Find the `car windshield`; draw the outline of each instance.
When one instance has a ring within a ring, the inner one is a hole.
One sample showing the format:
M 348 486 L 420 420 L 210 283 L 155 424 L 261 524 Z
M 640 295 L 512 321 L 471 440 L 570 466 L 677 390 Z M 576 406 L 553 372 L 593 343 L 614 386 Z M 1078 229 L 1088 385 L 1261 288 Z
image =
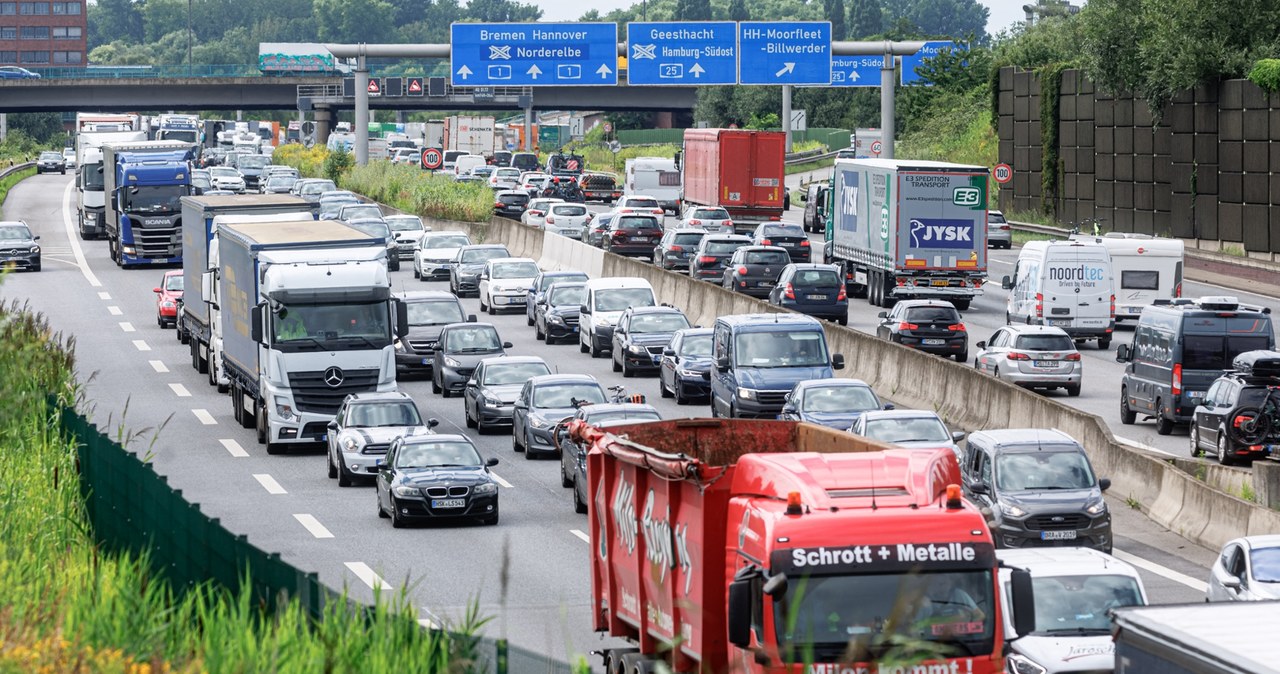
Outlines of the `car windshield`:
M 1060 335 L 1046 334 L 1029 334 L 1017 336 L 1016 348 L 1028 351 L 1075 351 L 1074 344 L 1070 337 L 1064 334 Z
M 501 341 L 496 330 L 491 327 L 467 327 L 449 331 L 446 341 L 446 351 L 452 353 L 481 352 L 493 351 L 502 349 Z
M 711 335 L 696 335 L 685 338 L 682 342 L 679 355 L 683 357 L 704 358 L 709 358 L 712 354 L 712 339 Z
M 745 264 L 770 265 L 785 265 L 789 263 L 789 256 L 786 252 L 780 251 L 753 251 L 745 253 Z
M 504 179 L 519 179 L 519 169 L 507 168 L 500 168 L 495 171 L 494 175 Z
M 630 307 L 654 306 L 655 302 L 652 290 L 648 288 L 609 288 L 595 291 L 595 303 L 594 310 L 604 312 L 623 311 Z
M 324 180 L 326 181 L 309 182 L 300 189 L 303 194 L 320 194 L 327 191 L 333 191 L 336 187 L 332 181 Z
M 538 287 L 539 290 L 544 290 L 556 283 L 563 283 L 584 282 L 589 279 L 586 274 L 576 273 L 570 273 L 566 274 L 544 274 L 539 278 Z
M 1110 634 L 1111 622 L 1108 613 L 1111 609 L 1145 604 L 1137 580 L 1123 575 L 1032 577 L 1032 583 L 1034 600 L 1035 632 L 1041 634 L 1095 632 L 1099 634 Z
M 343 217 L 347 219 L 352 219 L 362 217 L 373 217 L 382 218 L 382 214 L 380 209 L 377 205 L 358 204 L 354 204 L 343 208 L 342 213 Z
M 767 225 L 761 229 L 763 238 L 778 237 L 789 238 L 787 237 L 805 238 L 804 230 L 799 226 Z
M 175 274 L 173 275 L 167 275 L 165 278 L 164 289 L 170 291 L 184 291 L 184 277 L 180 274 Z
M 348 411 L 345 422 L 345 427 L 388 427 L 417 426 L 423 424 L 417 407 L 412 403 L 407 401 L 387 402 L 356 404 L 351 406 Z
M 817 661 L 839 661 L 849 649 L 879 659 L 904 639 L 950 645 L 949 655 L 975 655 L 992 652 L 995 628 L 994 592 L 991 570 L 966 570 L 942 572 L 870 573 L 789 578 L 787 597 L 773 600 L 778 642 Z M 938 646 L 920 646 L 933 652 Z
M 636 217 L 624 216 L 617 219 L 615 225 L 615 229 L 658 229 L 659 225 L 656 219 L 647 217 Z
M 461 322 L 465 320 L 461 306 L 455 298 L 446 300 L 410 301 L 406 303 L 408 323 L 412 326 L 421 326 L 442 325 Z
M 1250 550 L 1250 564 L 1255 582 L 1280 583 L 1280 547 L 1261 547 Z
M 387 238 L 391 236 L 389 228 L 385 222 L 372 220 L 357 220 L 353 221 L 347 221 L 347 225 L 367 234 L 374 237 Z
M 266 166 L 270 163 L 270 157 L 260 156 L 249 156 L 245 157 L 241 157 L 237 162 L 237 166 L 242 169 L 260 169 Z
M 218 177 L 241 177 L 241 174 L 235 168 L 221 167 L 211 167 L 210 172 L 211 176 Z
M 277 188 L 290 188 L 297 179 L 291 176 L 273 176 L 268 180 L 267 185 L 268 187 Z
M 1002 213 L 995 212 L 988 212 L 988 222 L 992 224 L 1001 224 L 1006 223 L 1006 220 Z
M 625 207 L 630 208 L 645 209 L 643 208 L 654 209 L 660 208 L 656 199 L 643 199 L 631 198 L 626 201 Z
M 705 242 L 704 251 L 706 254 L 719 255 L 726 255 L 731 254 L 747 242 L 737 241 L 721 241 L 713 240 Z
M 572 216 L 581 216 L 586 214 L 587 212 L 586 208 L 580 205 L 575 205 L 568 204 L 564 205 L 556 205 L 551 208 L 553 215 Z
M 933 416 L 922 417 L 892 417 L 868 420 L 864 425 L 862 435 L 877 440 L 888 443 L 921 442 L 931 442 L 952 443 L 951 438 L 946 428 L 938 418 Z
M 152 185 L 130 187 L 127 191 L 125 207 L 128 211 L 154 213 L 178 213 L 181 207 L 180 198 L 185 195 L 189 194 L 189 186 L 185 185 Z
M 734 347 L 737 366 L 759 368 L 794 367 L 816 367 L 829 365 L 822 331 L 818 329 L 811 330 L 743 332 L 736 336 Z
M 586 295 L 586 290 L 585 286 L 572 286 L 574 287 L 554 288 L 549 296 L 548 302 L 552 307 L 571 306 L 576 306 L 580 305 L 585 301 Z
M 683 315 L 677 314 L 638 315 L 632 319 L 630 325 L 630 331 L 637 334 L 654 333 L 670 333 L 690 327 L 688 321 Z
M 281 305 L 275 310 L 272 322 L 274 339 L 277 344 L 304 349 L 347 350 L 354 349 L 381 348 L 389 344 L 391 339 L 387 304 L 384 300 L 375 302 L 330 304 L 303 304 Z
M 471 243 L 465 235 L 442 235 L 440 236 L 427 236 L 422 239 L 421 246 L 424 249 L 451 249 L 460 248 Z
M 594 414 L 589 414 L 584 417 L 585 422 L 595 425 L 617 421 L 635 421 L 639 422 L 648 421 L 656 421 L 661 420 L 661 416 L 655 411 L 639 410 L 633 411 L 612 411 L 598 412 Z
M 802 411 L 818 413 L 841 413 L 856 412 L 879 409 L 880 403 L 871 388 L 866 386 L 817 386 L 804 390 Z
M 697 209 L 692 213 L 690 217 L 697 218 L 718 220 L 729 219 L 729 216 L 726 210 L 722 209 Z
M 32 234 L 28 227 L 21 225 L 8 225 L 4 226 L 0 226 L 0 240 L 31 240 Z
M 508 262 L 494 263 L 492 266 L 491 279 L 505 279 L 534 278 L 538 273 L 538 267 L 534 262 L 528 261 L 520 262 Z
M 504 193 L 498 195 L 498 201 L 504 204 L 511 205 L 521 205 L 526 204 L 529 200 L 527 194 L 513 193 Z
M 1182 369 L 1187 370 L 1230 370 L 1235 357 L 1242 353 L 1253 350 L 1264 350 L 1269 348 L 1269 339 L 1265 334 L 1242 335 L 1206 335 L 1184 334 Z M 1227 319 L 1227 329 L 1237 329 L 1251 331 L 1255 319 Z M 1238 327 L 1230 324 L 1241 320 L 1245 324 Z
M 509 252 L 504 248 L 479 248 L 462 251 L 461 262 L 466 263 L 479 263 L 501 257 L 510 257 Z
M 485 366 L 483 385 L 505 385 L 520 384 L 536 376 L 550 374 L 550 369 L 544 362 L 526 362 L 522 363 L 491 363 Z
M 461 441 L 438 441 L 436 442 L 417 442 L 404 444 L 398 449 L 394 467 L 403 469 L 449 467 L 480 467 L 483 463 L 472 443 Z
M 55 152 L 42 152 L 39 156 L 39 160 L 45 160 L 62 161 L 64 158 L 62 154 Z
M 393 231 L 424 231 L 424 226 L 421 219 L 416 216 L 397 216 L 385 219 L 388 225 Z
M 1092 488 L 1095 482 L 1091 468 L 1083 452 L 1075 450 L 1041 450 L 1005 453 L 997 457 L 995 464 L 996 488 L 1005 491 L 1042 490 L 1075 490 Z
M 546 384 L 535 388 L 533 396 L 533 408 L 571 408 L 574 400 L 596 404 L 605 402 L 603 391 L 597 383 L 568 383 Z
M 907 309 L 905 317 L 908 322 L 917 323 L 917 322 L 930 323 L 951 323 L 958 322 L 959 318 L 958 314 L 954 308 L 944 307 L 918 307 Z

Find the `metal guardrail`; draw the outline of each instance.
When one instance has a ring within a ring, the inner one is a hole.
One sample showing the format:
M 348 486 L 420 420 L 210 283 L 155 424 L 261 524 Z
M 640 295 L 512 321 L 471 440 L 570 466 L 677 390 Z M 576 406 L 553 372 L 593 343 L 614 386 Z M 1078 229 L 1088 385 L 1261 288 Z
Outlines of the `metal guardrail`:
M 829 158 L 833 158 L 837 155 L 838 151 L 828 152 L 824 153 L 819 150 L 813 150 L 804 152 L 786 155 L 784 163 L 788 165 L 795 165 L 824 160 Z
M 1 169 L 0 170 L 0 179 L 4 179 L 10 175 L 26 169 L 35 167 L 35 162 L 26 162 Z
M 480 96 L 486 98 L 514 98 L 522 96 L 533 96 L 533 87 L 504 86 L 492 87 L 476 87 L 464 86 L 456 87 L 446 81 L 445 91 L 442 97 L 432 96 L 427 98 L 474 97 Z M 302 98 L 339 98 L 344 97 L 341 84 L 332 84 L 316 85 L 297 85 L 297 97 Z M 401 97 L 388 97 L 397 99 L 408 98 L 414 99 L 425 98 L 421 96 Z M 376 100 L 380 96 L 370 96 L 371 100 Z

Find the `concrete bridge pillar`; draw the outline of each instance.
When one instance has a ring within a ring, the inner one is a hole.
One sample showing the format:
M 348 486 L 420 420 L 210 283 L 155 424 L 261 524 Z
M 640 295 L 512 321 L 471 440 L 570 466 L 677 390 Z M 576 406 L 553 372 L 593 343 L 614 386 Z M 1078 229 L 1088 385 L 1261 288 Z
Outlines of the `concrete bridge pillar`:
M 403 110 L 395 110 L 395 122 L 398 124 L 403 124 L 407 123 L 407 111 Z
M 313 111 L 315 126 L 315 145 L 325 145 L 332 129 L 333 121 L 333 115 L 332 110 L 326 107 L 316 107 Z

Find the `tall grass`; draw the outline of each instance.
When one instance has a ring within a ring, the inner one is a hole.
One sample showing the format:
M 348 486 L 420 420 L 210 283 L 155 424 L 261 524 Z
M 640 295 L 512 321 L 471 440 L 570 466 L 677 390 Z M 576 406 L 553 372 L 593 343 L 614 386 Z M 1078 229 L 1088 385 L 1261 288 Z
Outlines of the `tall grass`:
M 381 597 L 367 611 L 343 599 L 329 602 L 319 620 L 313 620 L 296 600 L 285 602 L 273 614 L 263 610 L 248 586 L 238 596 L 209 583 L 180 594 L 154 572 L 148 559 L 108 553 L 95 544 L 80 491 L 76 445 L 60 432 L 58 418 L 46 402 L 52 394 L 64 405 L 76 404 L 79 395 L 72 376 L 74 342 L 54 332 L 44 318 L 17 304 L 0 307 L 0 461 L 0 672 L 116 672 L 139 674 L 158 672 L 271 672 L 307 674 L 314 672 L 468 672 L 478 668 L 475 634 L 486 622 L 472 609 L 453 633 L 423 630 L 405 592 Z

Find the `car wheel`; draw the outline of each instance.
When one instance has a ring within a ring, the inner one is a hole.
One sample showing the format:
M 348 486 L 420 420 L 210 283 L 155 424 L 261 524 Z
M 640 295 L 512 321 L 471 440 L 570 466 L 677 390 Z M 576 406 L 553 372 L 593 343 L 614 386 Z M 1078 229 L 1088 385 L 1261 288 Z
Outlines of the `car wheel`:
M 589 349 L 586 343 L 582 342 L 580 338 L 579 343 L 580 353 L 588 353 Z
M 573 477 L 566 473 L 563 458 L 560 462 L 561 486 L 565 488 L 574 487 Z
M 621 369 L 622 374 L 624 378 L 630 378 L 635 376 L 635 370 L 627 366 L 625 353 L 622 358 Z
M 1201 456 L 1202 452 L 1200 445 L 1200 440 L 1199 436 L 1198 425 L 1193 418 L 1189 431 L 1189 441 L 1190 455 L 1194 458 Z
M 1235 459 L 1228 453 L 1226 431 L 1220 428 L 1217 445 L 1217 459 L 1220 464 L 1226 466 L 1235 465 Z
M 1001 379 L 1000 370 L 998 366 L 997 366 L 992 370 L 992 375 L 997 379 Z
M 339 463 L 337 467 L 338 472 L 337 479 L 338 486 L 344 488 L 352 486 L 353 482 L 352 478 L 353 476 L 345 466 Z
M 597 346 L 593 337 L 588 339 L 592 340 L 591 341 L 589 351 L 592 358 L 596 358 L 603 357 L 603 350 Z
M 842 316 L 837 319 L 838 324 L 842 326 L 848 326 L 848 315 Z
M 682 383 L 676 380 L 673 391 L 673 396 L 678 405 L 684 405 L 689 402 L 689 398 L 684 393 Z
M 483 295 L 478 295 L 480 310 L 482 313 L 486 312 L 492 314 L 491 307 L 485 304 Z
M 735 419 L 739 417 L 739 414 L 735 404 L 731 403 L 729 410 L 728 418 Z
M 1127 425 L 1132 425 L 1136 419 L 1136 413 L 1129 406 L 1127 398 L 1127 388 L 1122 387 L 1121 393 L 1120 410 L 1120 419 L 1122 424 Z
M 954 360 L 959 363 L 964 364 L 967 360 L 967 351 L 965 352 L 958 353 L 954 355 Z
M 327 477 L 334 480 L 337 476 L 337 469 L 334 463 L 332 455 L 329 451 L 326 451 L 327 473 Z
M 375 491 L 375 499 L 377 507 L 377 513 L 379 518 L 385 519 L 389 517 L 385 510 L 383 509 L 380 501 L 377 496 Z
M 526 310 L 526 320 L 527 326 L 535 326 L 535 318 L 529 315 Z
M 1156 432 L 1160 435 L 1169 435 L 1173 431 L 1174 424 L 1173 420 L 1164 415 L 1162 401 L 1157 400 L 1156 405 Z
M 1065 387 L 1068 396 L 1073 397 L 1078 397 L 1081 392 L 1081 386 L 1077 384 L 1078 385 L 1069 385 Z
M 29 268 L 33 272 L 40 272 L 42 267 L 40 263 L 35 263 Z
M 391 518 L 393 528 L 404 528 L 407 524 L 406 520 L 401 516 L 397 508 L 393 497 L 389 497 L 391 512 L 390 516 Z
M 1108 350 L 1111 344 L 1111 337 L 1103 338 L 1098 340 L 1098 348 L 1101 350 Z
M 437 382 L 433 375 L 431 383 L 431 388 L 433 393 L 440 394 L 442 390 L 441 386 Z
M 467 428 L 479 428 L 478 420 L 472 417 L 469 410 L 464 401 L 464 410 L 465 424 Z
M 278 443 L 266 442 L 266 450 L 269 455 L 279 455 L 284 453 L 285 449 L 284 445 Z
M 420 270 L 415 264 L 414 271 L 414 275 L 415 279 L 421 281 L 423 278 Z
M 664 381 L 660 371 L 659 376 L 659 382 L 660 396 L 663 398 L 670 398 L 674 396 L 671 390 L 669 390 Z
M 584 514 L 588 512 L 587 504 L 580 499 L 576 487 L 573 489 L 573 495 L 574 509 L 575 513 Z
M 536 458 L 535 453 L 530 449 L 527 436 L 526 436 L 523 450 L 525 459 L 531 461 Z
M 522 434 L 515 433 L 513 425 L 512 443 L 512 447 L 514 452 L 523 452 L 524 450 L 519 441 Z
M 535 331 L 535 338 L 540 341 L 545 341 L 550 344 L 550 341 L 547 337 L 546 333 L 542 330 L 542 326 L 535 321 L 534 323 Z

